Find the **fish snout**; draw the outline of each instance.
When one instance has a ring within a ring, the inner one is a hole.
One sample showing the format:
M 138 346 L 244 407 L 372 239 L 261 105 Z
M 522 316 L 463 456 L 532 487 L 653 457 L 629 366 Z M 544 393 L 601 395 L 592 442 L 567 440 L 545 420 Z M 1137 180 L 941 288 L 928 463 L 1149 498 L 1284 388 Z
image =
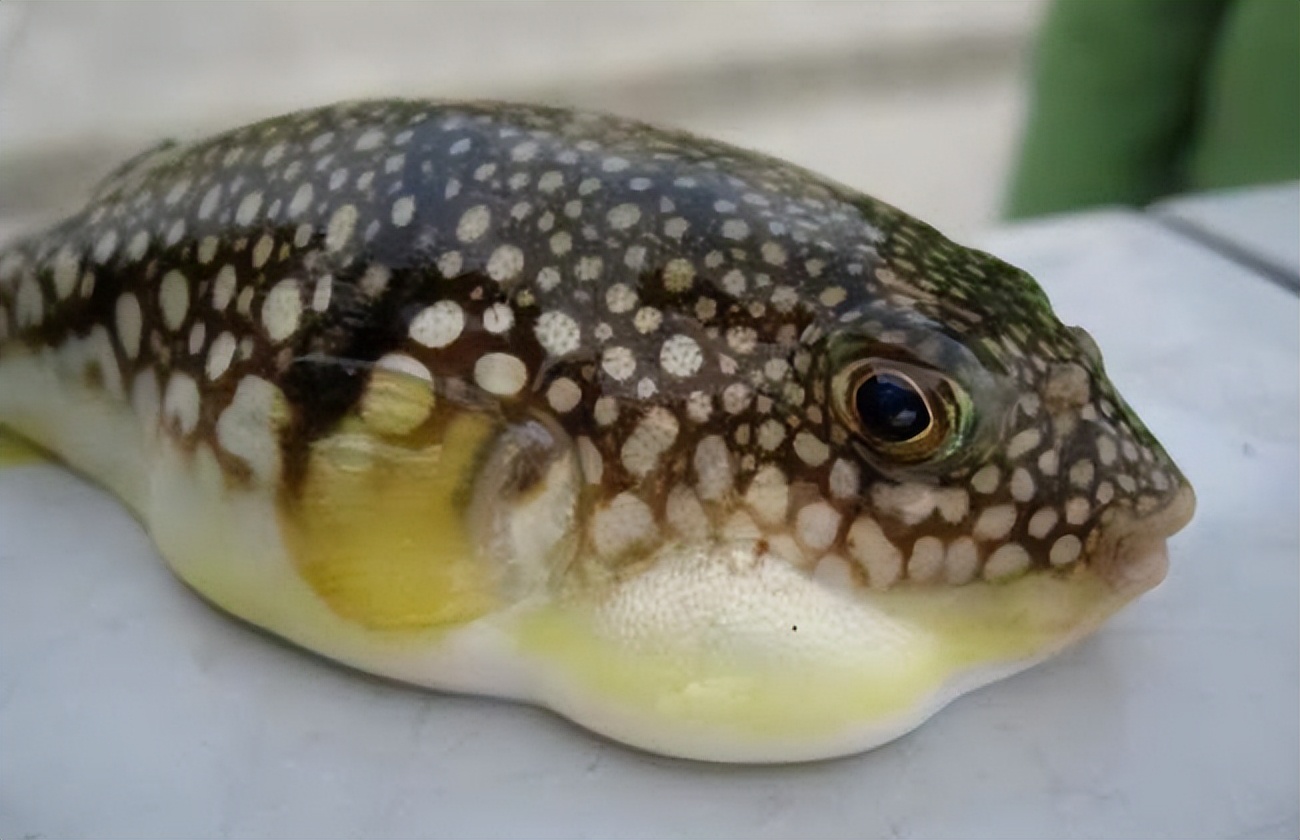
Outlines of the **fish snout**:
M 1179 483 L 1165 495 L 1160 506 L 1143 514 L 1133 507 L 1112 507 L 1103 516 L 1094 534 L 1095 542 L 1088 561 L 1095 571 L 1117 592 L 1130 596 L 1135 596 L 1158 585 L 1165 577 L 1168 567 L 1167 539 L 1183 529 L 1193 517 L 1196 506 L 1196 497 L 1192 486 L 1184 481 Z

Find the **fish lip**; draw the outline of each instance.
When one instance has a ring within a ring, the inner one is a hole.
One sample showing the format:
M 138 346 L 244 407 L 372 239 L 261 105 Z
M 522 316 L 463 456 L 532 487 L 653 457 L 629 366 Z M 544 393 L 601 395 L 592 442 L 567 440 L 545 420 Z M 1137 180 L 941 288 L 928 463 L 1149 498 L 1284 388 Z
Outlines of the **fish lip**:
M 1167 574 L 1169 562 L 1167 540 L 1185 527 L 1192 519 L 1196 506 L 1195 492 L 1190 485 L 1183 483 L 1161 509 L 1139 517 L 1126 510 L 1113 521 L 1104 525 L 1090 564 L 1099 575 L 1118 595 L 1134 597 L 1159 585 Z

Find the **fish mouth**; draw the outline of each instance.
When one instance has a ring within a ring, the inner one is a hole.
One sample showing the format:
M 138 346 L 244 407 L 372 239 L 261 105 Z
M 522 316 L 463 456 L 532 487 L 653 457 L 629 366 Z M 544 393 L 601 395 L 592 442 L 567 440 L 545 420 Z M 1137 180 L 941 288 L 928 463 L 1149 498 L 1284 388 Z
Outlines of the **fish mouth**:
M 1134 597 L 1161 584 L 1168 571 L 1167 539 L 1183 529 L 1192 520 L 1196 507 L 1196 497 L 1191 485 L 1183 483 L 1169 498 L 1165 505 L 1152 513 L 1140 515 L 1129 509 L 1116 509 L 1111 518 L 1102 524 L 1090 564 L 1098 575 L 1118 595 L 1128 598 Z

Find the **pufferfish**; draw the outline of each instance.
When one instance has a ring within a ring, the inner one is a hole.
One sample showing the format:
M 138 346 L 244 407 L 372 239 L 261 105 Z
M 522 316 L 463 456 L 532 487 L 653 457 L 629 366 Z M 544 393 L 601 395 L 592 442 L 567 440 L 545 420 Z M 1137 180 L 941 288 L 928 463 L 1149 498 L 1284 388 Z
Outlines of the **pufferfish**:
M 1033 278 L 990 255 L 961 246 L 891 206 L 778 159 L 613 116 L 492 102 L 364 101 L 294 113 L 186 144 L 166 143 L 120 166 L 75 216 L 9 246 L 0 257 L 0 422 L 104 486 L 132 510 L 178 577 L 217 607 L 321 655 L 399 681 L 538 704 L 606 737 L 657 753 L 723 762 L 794 762 L 864 751 L 910 731 L 958 695 L 1036 663 L 1087 634 L 1166 574 L 1166 539 L 1189 522 L 1195 499 L 1188 482 L 1107 379 L 1098 349 L 1085 331 L 1061 324 Z

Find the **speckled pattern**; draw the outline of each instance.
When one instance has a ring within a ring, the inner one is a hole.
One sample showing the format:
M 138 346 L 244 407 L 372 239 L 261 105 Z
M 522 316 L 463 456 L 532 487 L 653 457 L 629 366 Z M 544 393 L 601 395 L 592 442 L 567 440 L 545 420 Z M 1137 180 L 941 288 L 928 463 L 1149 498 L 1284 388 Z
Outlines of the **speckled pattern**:
M 525 106 L 384 101 L 341 105 L 270 120 L 187 146 L 164 145 L 124 165 L 103 183 L 87 208 L 50 231 L 12 246 L 0 262 L 0 338 L 38 348 L 83 343 L 85 378 L 152 414 L 180 441 L 214 440 L 221 465 L 239 480 L 301 481 L 305 448 L 363 400 L 377 368 L 425 378 L 463 405 L 487 403 L 508 416 L 544 415 L 567 435 L 589 484 L 584 563 L 617 568 L 665 539 L 752 538 L 816 575 L 880 589 L 905 582 L 958 584 L 1076 563 L 1113 510 L 1157 511 L 1186 483 L 1157 443 L 1114 392 L 1088 335 L 1059 323 L 1034 280 L 996 258 L 957 245 L 891 207 L 790 165 L 735 148 L 610 117 Z M 950 423 L 936 451 L 899 459 L 858 432 L 850 372 L 870 360 L 908 373 Z M 233 438 L 241 415 L 254 414 L 279 394 L 292 409 L 273 456 Z M 413 417 L 398 435 L 457 409 Z

